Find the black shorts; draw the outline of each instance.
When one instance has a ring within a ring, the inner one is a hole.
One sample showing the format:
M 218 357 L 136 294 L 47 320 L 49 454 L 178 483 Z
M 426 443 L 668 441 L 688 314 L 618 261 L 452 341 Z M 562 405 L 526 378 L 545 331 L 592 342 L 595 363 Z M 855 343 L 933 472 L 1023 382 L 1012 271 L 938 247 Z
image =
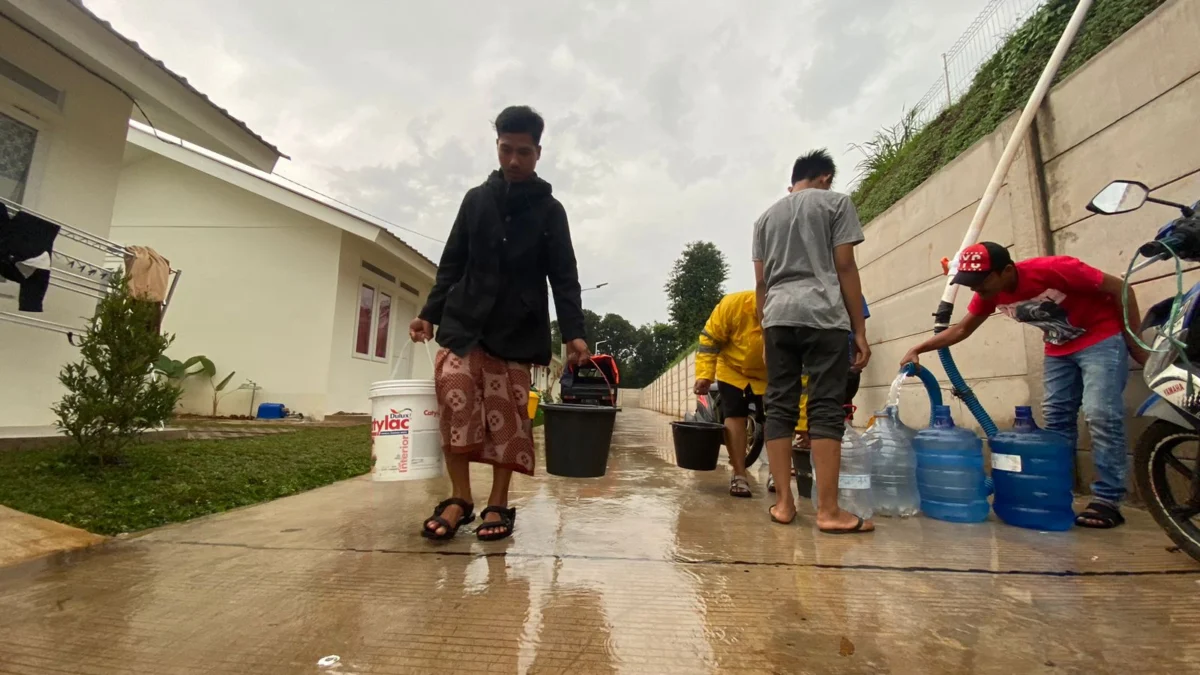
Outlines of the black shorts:
M 745 418 L 750 417 L 750 407 L 753 403 L 756 412 L 761 415 L 763 408 L 763 397 L 754 393 L 749 385 L 744 390 L 725 382 L 718 381 L 717 383 L 722 414 L 723 418 Z
M 799 403 L 803 394 L 802 375 L 807 373 L 809 377 L 807 412 L 810 438 L 841 440 L 845 429 L 845 419 L 850 370 L 848 331 L 782 326 L 764 328 L 764 338 L 768 375 L 768 386 L 765 398 L 767 418 L 764 435 L 768 441 L 792 437 L 799 418 Z

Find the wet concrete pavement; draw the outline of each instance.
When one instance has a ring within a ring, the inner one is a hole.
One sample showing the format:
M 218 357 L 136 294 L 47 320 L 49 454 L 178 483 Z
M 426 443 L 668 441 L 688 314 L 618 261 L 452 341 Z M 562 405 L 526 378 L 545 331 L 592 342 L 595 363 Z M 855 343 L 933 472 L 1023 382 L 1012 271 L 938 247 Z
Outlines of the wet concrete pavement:
M 93 546 L 103 542 L 105 538 L 80 529 L 11 509 L 0 505 L 0 568 L 16 563 L 58 552 Z
M 94 549 L 0 570 L 0 673 L 707 673 L 1159 673 L 1196 671 L 1199 667 L 1200 565 L 1167 549 L 1169 542 L 1143 512 L 1130 511 L 1130 526 L 1111 532 L 1037 533 L 996 524 L 956 525 L 924 519 L 881 520 L 874 535 L 835 537 L 818 534 L 804 515 L 792 527 L 769 524 L 761 481 L 751 501 L 727 497 L 728 472 L 694 473 L 674 468 L 666 417 L 632 409 L 621 414 L 608 476 L 597 480 L 514 479 L 518 534 L 507 542 L 482 544 L 464 530 L 452 544 L 432 545 L 419 537 L 419 522 L 442 496 L 436 483 L 378 484 L 359 478 L 272 503 L 183 524 Z M 487 495 L 488 471 L 475 472 L 477 498 Z M 318 669 L 317 659 L 334 653 L 342 659 L 334 669 Z

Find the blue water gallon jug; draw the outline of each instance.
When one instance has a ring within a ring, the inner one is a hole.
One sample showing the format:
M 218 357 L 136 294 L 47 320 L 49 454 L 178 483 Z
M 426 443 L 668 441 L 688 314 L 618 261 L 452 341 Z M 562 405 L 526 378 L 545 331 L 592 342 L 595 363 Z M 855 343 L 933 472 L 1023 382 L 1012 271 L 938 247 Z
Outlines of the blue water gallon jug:
M 953 522 L 981 522 L 987 519 L 989 512 L 987 477 L 985 473 L 982 442 L 974 432 L 954 426 L 949 406 L 936 406 L 934 410 L 933 422 L 931 426 L 918 432 L 913 441 L 917 459 L 917 478 L 921 509 L 928 517 Z
M 1031 407 L 1016 407 L 1014 427 L 989 439 L 992 463 L 992 476 L 995 491 L 993 507 L 998 517 L 1009 525 L 1046 531 L 1065 531 L 1073 526 L 1075 518 L 1072 506 L 1074 477 L 1072 448 L 1064 437 L 1039 428 L 1033 418 Z

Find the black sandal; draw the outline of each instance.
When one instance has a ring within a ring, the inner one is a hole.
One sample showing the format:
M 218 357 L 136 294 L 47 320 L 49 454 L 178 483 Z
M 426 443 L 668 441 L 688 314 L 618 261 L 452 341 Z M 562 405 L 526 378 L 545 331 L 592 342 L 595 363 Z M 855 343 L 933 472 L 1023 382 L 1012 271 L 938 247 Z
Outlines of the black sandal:
M 513 533 L 516 515 L 516 507 L 507 508 L 498 506 L 488 506 L 480 513 L 481 523 L 476 529 L 476 536 L 481 541 L 497 541 L 510 537 Z M 486 522 L 486 516 L 493 513 L 500 515 L 500 521 Z M 498 530 L 484 535 L 483 530 Z
M 1094 529 L 1111 529 L 1126 523 L 1124 518 L 1117 507 L 1105 502 L 1093 501 L 1080 513 L 1076 517 L 1075 522 L 1077 526 Z
M 433 515 L 425 520 L 422 527 L 422 537 L 433 540 L 448 540 L 455 536 L 459 528 L 472 522 L 475 518 L 473 511 L 474 506 L 461 498 L 449 498 L 438 504 L 433 511 Z M 459 506 L 463 513 L 462 517 L 453 525 L 441 516 L 450 505 Z M 445 533 L 440 534 L 436 531 L 440 528 L 445 528 Z

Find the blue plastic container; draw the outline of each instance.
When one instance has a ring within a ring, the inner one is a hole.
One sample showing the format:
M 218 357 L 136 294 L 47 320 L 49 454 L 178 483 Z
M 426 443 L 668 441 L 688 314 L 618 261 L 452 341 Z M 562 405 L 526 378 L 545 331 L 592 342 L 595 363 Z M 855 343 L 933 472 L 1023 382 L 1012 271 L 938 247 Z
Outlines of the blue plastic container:
M 1073 526 L 1075 518 L 1073 510 L 1073 449 L 1063 436 L 1038 428 L 1030 407 L 1016 407 L 1014 429 L 996 435 L 988 441 L 992 454 L 992 475 L 995 491 L 993 507 L 998 517 L 1007 524 L 1044 531 L 1066 531 Z
M 982 442 L 973 432 L 955 426 L 948 406 L 936 406 L 933 411 L 933 422 L 931 426 L 918 432 L 913 441 L 917 459 L 917 480 L 922 512 L 932 518 L 953 522 L 981 522 L 987 519 L 990 509 L 988 501 L 989 489 L 985 472 Z
M 263 403 L 259 405 L 256 417 L 259 419 L 283 419 L 285 416 L 285 405 L 277 403 Z

